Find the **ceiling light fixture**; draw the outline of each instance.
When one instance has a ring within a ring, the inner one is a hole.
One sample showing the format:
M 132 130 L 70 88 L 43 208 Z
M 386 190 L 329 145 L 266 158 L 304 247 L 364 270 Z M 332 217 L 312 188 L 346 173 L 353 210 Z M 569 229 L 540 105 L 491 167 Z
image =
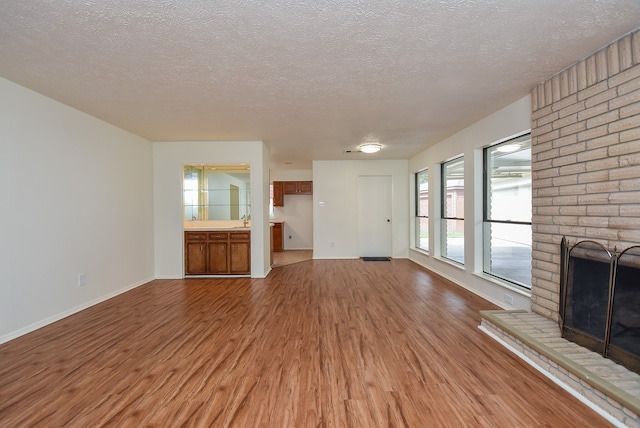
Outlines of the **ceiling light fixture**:
M 381 150 L 381 144 L 375 143 L 367 143 L 363 144 L 358 147 L 361 152 L 368 153 L 368 154 L 375 153 Z

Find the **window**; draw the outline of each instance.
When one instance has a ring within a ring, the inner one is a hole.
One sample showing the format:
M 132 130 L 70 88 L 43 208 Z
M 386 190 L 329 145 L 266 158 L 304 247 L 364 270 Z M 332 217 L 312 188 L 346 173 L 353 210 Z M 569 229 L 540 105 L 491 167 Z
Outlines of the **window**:
M 464 159 L 460 157 L 442 164 L 442 176 L 441 219 L 442 234 L 441 253 L 442 257 L 446 258 L 459 263 L 464 264 Z
M 416 173 L 415 177 L 416 201 L 415 199 L 416 213 L 415 238 L 415 247 L 429 252 L 429 219 L 428 214 L 429 204 L 428 171 L 426 169 Z
M 531 288 L 531 250 L 532 246 L 531 227 L 532 212 L 531 203 L 531 143 L 530 134 L 525 135 L 484 149 L 484 239 L 484 272 L 528 288 Z
M 273 182 L 272 184 L 271 182 L 269 187 L 270 191 L 269 208 L 269 216 L 272 220 L 275 216 L 274 199 L 274 197 Z

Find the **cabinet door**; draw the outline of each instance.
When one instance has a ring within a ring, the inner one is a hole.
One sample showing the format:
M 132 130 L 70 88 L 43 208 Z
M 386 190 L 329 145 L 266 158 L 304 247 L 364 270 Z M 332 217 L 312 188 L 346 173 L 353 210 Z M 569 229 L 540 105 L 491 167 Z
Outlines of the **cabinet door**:
M 189 275 L 202 274 L 207 273 L 206 256 L 206 242 L 207 238 L 205 232 L 185 232 L 184 236 L 185 238 L 185 274 Z
M 284 193 L 285 195 L 294 194 L 298 193 L 298 185 L 297 187 L 298 182 L 294 181 L 285 181 L 283 185 L 284 189 Z
M 274 181 L 273 184 L 273 205 L 276 207 L 280 207 L 284 206 L 284 195 L 283 182 L 281 181 Z
M 251 270 L 250 263 L 250 240 L 251 236 L 249 232 L 232 232 L 229 234 L 230 256 L 230 274 L 249 274 Z
M 208 242 L 208 273 L 213 274 L 222 274 L 229 273 L 228 254 L 228 242 Z
M 273 250 L 276 252 L 283 252 L 283 223 L 274 223 L 272 230 L 272 234 Z
M 250 242 L 233 242 L 229 244 L 231 245 L 230 254 L 230 274 L 250 274 Z
M 186 242 L 185 249 L 185 274 L 189 275 L 198 274 L 203 274 L 207 273 L 206 242 Z
M 313 187 L 312 185 L 312 181 L 302 181 L 298 182 L 298 192 L 301 194 L 308 194 L 308 195 L 312 194 Z

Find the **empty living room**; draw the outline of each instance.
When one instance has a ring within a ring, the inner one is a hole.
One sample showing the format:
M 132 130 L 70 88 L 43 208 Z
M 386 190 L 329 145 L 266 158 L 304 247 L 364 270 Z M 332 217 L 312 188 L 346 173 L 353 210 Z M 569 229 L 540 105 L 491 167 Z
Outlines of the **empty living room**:
M 81 1 L 5 0 L 0 3 L 0 227 L 0 427 L 640 427 L 640 176 L 640 4 L 637 0 L 353 1 Z

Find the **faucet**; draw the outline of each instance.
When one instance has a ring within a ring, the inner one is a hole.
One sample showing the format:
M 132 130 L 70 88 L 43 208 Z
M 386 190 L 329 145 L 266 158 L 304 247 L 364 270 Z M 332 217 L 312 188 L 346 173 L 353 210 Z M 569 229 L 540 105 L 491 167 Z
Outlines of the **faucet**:
M 243 220 L 243 226 L 246 227 L 247 227 L 248 222 L 251 220 L 251 217 L 252 216 L 244 214 L 241 219 Z

